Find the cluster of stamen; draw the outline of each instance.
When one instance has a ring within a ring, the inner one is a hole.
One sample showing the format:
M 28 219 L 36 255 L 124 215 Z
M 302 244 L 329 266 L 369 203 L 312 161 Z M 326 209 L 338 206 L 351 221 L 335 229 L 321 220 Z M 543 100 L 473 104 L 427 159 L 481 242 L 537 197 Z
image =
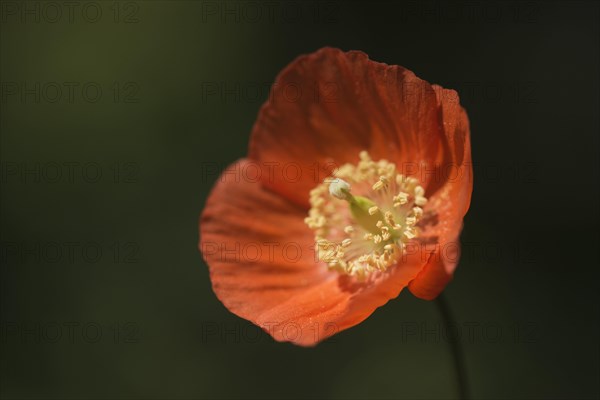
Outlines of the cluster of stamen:
M 316 251 L 319 259 L 326 263 L 331 269 L 363 279 L 375 271 L 384 271 L 396 263 L 405 250 L 406 244 L 417 237 L 419 233 L 417 225 L 423 214 L 423 207 L 427 201 L 423 188 L 416 178 L 403 176 L 396 169 L 396 165 L 386 160 L 373 161 L 367 152 L 363 151 L 359 154 L 360 160 L 357 165 L 345 164 L 335 171 L 332 178 L 328 178 L 310 192 L 310 199 L 311 208 L 305 222 L 315 233 Z

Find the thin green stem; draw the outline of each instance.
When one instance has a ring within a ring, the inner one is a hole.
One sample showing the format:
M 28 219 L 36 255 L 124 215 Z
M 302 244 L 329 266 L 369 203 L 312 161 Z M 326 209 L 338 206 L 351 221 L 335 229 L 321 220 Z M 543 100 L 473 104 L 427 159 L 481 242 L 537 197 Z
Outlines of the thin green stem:
M 469 400 L 468 384 L 465 366 L 463 349 L 460 340 L 460 335 L 455 338 L 450 338 L 449 341 L 453 358 L 459 394 L 459 398 L 465 400 Z M 446 329 L 446 332 L 450 332 L 452 329 L 457 327 L 456 323 L 447 302 L 441 293 L 436 299 L 436 303 L 443 323 Z

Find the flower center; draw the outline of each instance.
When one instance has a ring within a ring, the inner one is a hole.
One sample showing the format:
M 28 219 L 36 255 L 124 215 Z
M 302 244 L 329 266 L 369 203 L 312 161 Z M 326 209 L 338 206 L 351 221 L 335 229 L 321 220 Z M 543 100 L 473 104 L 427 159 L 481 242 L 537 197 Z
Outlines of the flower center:
M 305 222 L 315 233 L 316 250 L 318 258 L 327 263 L 330 268 L 342 273 L 363 278 L 376 271 L 384 271 L 397 262 L 399 258 L 405 250 L 406 244 L 418 236 L 417 223 L 423 215 L 423 207 L 428 200 L 424 197 L 424 190 L 417 179 L 399 174 L 396 169 L 396 165 L 386 160 L 373 161 L 366 151 L 361 151 L 359 164 L 344 164 L 333 173 L 333 178 L 329 178 L 309 192 L 311 208 Z

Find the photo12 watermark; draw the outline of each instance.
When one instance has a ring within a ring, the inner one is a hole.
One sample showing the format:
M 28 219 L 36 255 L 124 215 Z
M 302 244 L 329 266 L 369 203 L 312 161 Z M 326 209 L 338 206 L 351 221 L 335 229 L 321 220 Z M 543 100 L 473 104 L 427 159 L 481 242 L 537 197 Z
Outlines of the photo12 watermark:
M 136 24 L 140 22 L 140 6 L 144 3 L 139 1 L 82 1 L 22 0 L 17 1 L 3 0 L 0 4 L 0 21 L 4 24 L 95 24 L 107 22 L 118 24 Z
M 409 0 L 399 2 L 399 7 L 393 8 L 396 12 L 396 16 L 399 23 L 434 23 L 454 24 L 477 23 L 497 24 L 501 23 L 524 24 L 537 23 L 542 16 L 541 9 L 542 1 L 527 1 L 495 2 L 478 0 L 451 2 L 439 0 Z M 392 12 L 385 2 L 375 2 L 374 6 L 378 6 L 384 11 Z
M 340 86 L 338 82 L 319 82 L 315 81 L 311 83 L 303 82 L 274 82 L 236 81 L 232 82 L 222 81 L 202 81 L 199 87 L 200 98 L 201 103 L 236 104 L 241 103 L 260 104 L 266 101 L 278 101 L 286 103 L 338 103 L 340 99 Z
M 200 0 L 200 15 L 199 22 L 206 24 L 335 24 L 339 22 L 343 1 L 320 0 L 288 0 L 284 1 L 262 0 Z
M 105 83 L 96 81 L 1 81 L 0 86 L 0 103 L 5 104 L 102 104 L 108 103 L 119 104 L 135 104 L 140 103 L 140 85 L 134 81 L 114 81 Z
M 308 337 L 317 342 L 325 338 L 329 338 L 326 343 L 334 343 L 336 339 L 335 335 L 340 331 L 339 326 L 335 322 L 322 323 L 316 322 L 303 326 L 293 322 L 267 322 L 263 323 L 259 326 L 251 324 L 238 322 L 230 323 L 211 321 L 207 321 L 201 323 L 201 334 L 200 338 L 202 343 L 229 343 L 233 344 L 248 343 L 252 344 L 262 342 L 274 343 L 272 337 L 279 337 L 285 341 L 295 341 L 302 337 Z
M 138 163 L 131 161 L 120 161 L 107 164 L 93 161 L 64 161 L 30 162 L 4 161 L 0 164 L 0 183 L 5 184 L 97 184 L 103 183 L 120 184 L 134 184 L 139 182 L 141 168 Z
M 93 321 L 66 321 L 62 322 L 52 321 L 2 321 L 0 325 L 0 342 L 4 344 L 20 344 L 24 345 L 41 344 L 67 344 L 71 345 L 94 344 L 112 344 L 117 345 L 136 344 L 141 341 L 142 335 L 139 323 L 128 321 L 103 322 Z
M 7 265 L 18 265 L 26 263 L 43 264 L 59 264 L 63 265 L 108 263 L 113 264 L 136 264 L 141 262 L 141 247 L 139 243 L 134 241 L 116 241 L 108 242 L 86 241 L 11 241 L 2 240 L 0 244 L 0 261 Z
M 429 321 L 402 321 L 398 331 L 398 336 L 401 343 L 405 344 L 453 342 L 460 342 L 466 344 L 499 344 L 503 343 L 516 344 L 536 343 L 540 338 L 540 330 L 537 323 L 531 321 L 515 322 L 509 324 L 492 321 L 467 321 L 448 325 Z

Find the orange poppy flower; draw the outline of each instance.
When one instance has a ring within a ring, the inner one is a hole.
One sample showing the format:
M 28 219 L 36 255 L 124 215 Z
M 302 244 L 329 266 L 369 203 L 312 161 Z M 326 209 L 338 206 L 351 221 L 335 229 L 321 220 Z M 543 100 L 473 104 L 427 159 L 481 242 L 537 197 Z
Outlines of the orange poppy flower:
M 200 249 L 209 268 L 213 289 L 220 301 L 232 312 L 263 328 L 276 340 L 311 346 L 336 333 L 360 323 L 406 287 L 418 298 L 434 299 L 450 280 L 458 260 L 458 240 L 464 216 L 469 208 L 472 186 L 469 122 L 455 92 L 425 82 L 403 67 L 373 62 L 362 52 L 326 48 L 297 58 L 279 74 L 272 88 L 271 96 L 261 109 L 251 135 L 248 156 L 229 166 L 221 175 L 208 198 L 200 219 Z

